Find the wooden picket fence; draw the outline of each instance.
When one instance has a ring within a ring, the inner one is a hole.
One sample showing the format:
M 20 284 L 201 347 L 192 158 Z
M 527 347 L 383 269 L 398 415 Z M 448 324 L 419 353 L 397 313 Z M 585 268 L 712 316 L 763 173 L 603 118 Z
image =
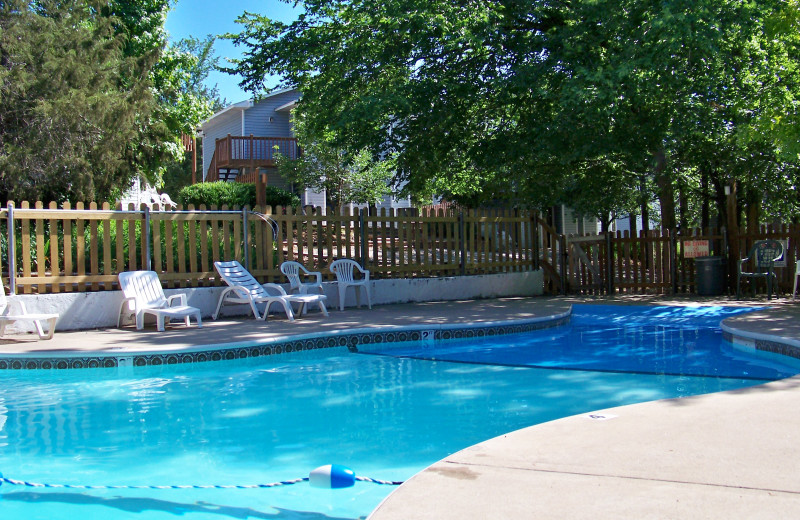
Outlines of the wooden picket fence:
M 398 210 L 339 210 L 322 213 L 319 208 L 266 207 L 253 209 L 197 208 L 166 210 L 92 204 L 61 205 L 23 202 L 17 207 L 11 203 L 0 212 L 0 268 L 6 285 L 19 293 L 48 293 L 116 290 L 118 272 L 145 269 L 157 271 L 166 288 L 219 286 L 213 261 L 238 259 L 262 282 L 284 282 L 279 266 L 283 261 L 294 260 L 332 280 L 328 267 L 336 258 L 354 258 L 371 271 L 372 278 L 394 278 L 452 276 L 543 270 L 546 294 L 688 294 L 697 290 L 697 260 L 688 254 L 688 242 L 707 241 L 709 255 L 726 259 L 727 290 L 735 290 L 737 261 L 747 255 L 755 240 L 772 239 L 783 241 L 786 249 L 782 263 L 776 270 L 779 292 L 791 292 L 795 275 L 794 264 L 800 256 L 800 225 L 763 226 L 757 233 L 735 235 L 729 240 L 724 229 L 693 229 L 683 233 L 653 231 L 631 237 L 627 232 L 577 236 L 559 234 L 534 212 L 510 210 L 459 210 L 453 207 Z
M 0 233 L 0 267 L 5 281 L 18 293 L 48 293 L 116 290 L 118 272 L 145 269 L 157 271 L 167 288 L 215 286 L 221 284 L 213 269 L 213 261 L 240 259 L 261 282 L 282 282 L 279 266 L 285 260 L 296 260 L 332 279 L 327 267 L 335 258 L 354 258 L 371 271 L 373 278 L 428 277 L 525 271 L 537 268 L 535 216 L 529 212 L 505 210 L 478 211 L 432 210 L 348 210 L 320 212 L 318 208 L 261 208 L 247 209 L 207 208 L 166 210 L 92 204 L 63 205 L 21 202 L 18 208 L 11 202 L 0 214 L 6 233 Z

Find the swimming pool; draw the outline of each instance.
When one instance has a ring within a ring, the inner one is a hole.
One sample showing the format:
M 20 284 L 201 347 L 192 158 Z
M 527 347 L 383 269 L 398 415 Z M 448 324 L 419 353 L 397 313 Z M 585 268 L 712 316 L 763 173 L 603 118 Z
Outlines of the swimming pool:
M 738 388 L 799 372 L 790 365 L 767 359 L 746 366 L 726 363 L 725 376 L 671 375 L 663 356 L 649 358 L 651 369 L 632 373 L 607 371 L 595 361 L 591 366 L 526 366 L 518 357 L 508 360 L 509 347 L 492 365 L 483 351 L 477 360 L 435 360 L 410 358 L 409 344 L 361 349 L 374 355 L 357 354 L 340 347 L 229 362 L 107 370 L 2 372 L 0 376 L 0 472 L 11 478 L 52 483 L 152 485 L 169 484 L 247 484 L 273 482 L 305 476 L 310 469 L 334 462 L 350 466 L 360 475 L 400 481 L 454 451 L 508 431 L 565 416 L 629 403 Z M 3 518 L 190 518 L 278 518 L 299 519 L 356 518 L 367 515 L 392 488 L 362 483 L 343 491 L 318 489 L 303 484 L 282 488 L 247 490 L 121 490 L 111 491 L 43 490 L 3 485 L 0 490 Z M 695 353 L 712 341 L 721 355 L 741 356 L 710 325 L 734 311 L 714 309 L 704 322 L 699 310 L 660 309 L 664 316 L 637 314 L 634 309 L 577 308 L 570 326 L 530 333 L 544 345 L 571 350 L 571 334 L 594 340 L 602 323 L 622 322 L 608 337 L 625 340 L 610 351 L 637 349 L 668 352 L 666 336 L 682 337 Z M 486 346 L 463 341 L 456 344 L 415 345 L 422 350 L 475 352 Z M 535 341 L 527 337 L 525 349 L 535 349 Z M 705 356 L 700 366 L 711 366 L 713 360 Z M 579 360 L 584 353 L 566 357 Z

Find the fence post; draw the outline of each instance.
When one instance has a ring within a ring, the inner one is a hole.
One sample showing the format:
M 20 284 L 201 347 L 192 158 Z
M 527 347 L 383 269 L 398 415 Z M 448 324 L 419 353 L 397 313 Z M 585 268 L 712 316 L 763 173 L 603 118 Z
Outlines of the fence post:
M 672 279 L 672 295 L 677 294 L 678 290 L 677 269 L 677 234 L 675 229 L 669 231 L 671 236 L 670 238 L 671 272 L 670 274 Z
M 567 281 L 568 277 L 567 266 L 567 259 L 568 255 L 566 235 L 560 233 L 559 238 L 559 246 L 561 250 L 560 259 L 561 280 L 561 284 L 560 291 L 562 295 L 567 295 Z
M 720 233 L 722 236 L 722 243 L 721 254 L 724 260 L 724 266 L 725 286 L 727 294 L 731 295 L 731 281 L 732 281 L 729 270 L 730 258 L 731 258 L 729 249 L 728 248 L 728 240 L 726 227 L 722 226 L 720 229 Z M 710 230 L 708 234 L 711 234 Z
M 533 241 L 532 247 L 533 255 L 533 265 L 535 270 L 540 270 L 540 259 L 539 240 L 538 211 L 532 211 L 530 214 L 530 223 L 532 227 L 532 232 L 531 236 Z
M 459 212 L 458 221 L 459 250 L 460 273 L 461 277 L 466 275 L 466 259 L 465 236 L 465 225 L 464 214 L 463 210 Z
M 152 250 L 150 240 L 150 224 L 151 220 L 150 215 L 150 211 L 149 207 L 145 205 L 144 208 L 144 228 L 142 232 L 144 238 L 145 250 L 146 266 L 148 271 L 152 270 L 152 259 L 151 261 Z
M 361 256 L 360 261 L 361 264 L 366 270 L 367 250 L 366 231 L 364 214 L 365 208 L 359 208 L 359 225 L 360 247 L 360 252 Z
M 247 205 L 242 208 L 243 236 L 243 257 L 245 269 L 249 271 L 250 270 L 249 257 L 249 249 L 248 245 L 249 239 L 248 233 L 249 233 L 248 217 L 249 209 Z
M 14 207 L 13 202 L 9 201 L 7 205 L 8 244 L 8 269 L 9 287 L 10 295 L 16 294 L 16 259 L 15 248 L 14 217 Z
M 605 234 L 606 250 L 606 269 L 607 283 L 606 285 L 607 295 L 612 295 L 614 291 L 614 261 L 612 232 L 607 230 Z

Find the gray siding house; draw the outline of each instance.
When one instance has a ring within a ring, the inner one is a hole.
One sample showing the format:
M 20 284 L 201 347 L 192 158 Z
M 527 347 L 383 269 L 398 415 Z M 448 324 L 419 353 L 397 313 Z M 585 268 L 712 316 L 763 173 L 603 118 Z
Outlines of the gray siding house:
M 325 194 L 308 189 L 300 190 L 276 173 L 274 160 L 275 146 L 285 155 L 295 159 L 299 151 L 291 122 L 291 112 L 300 96 L 300 91 L 293 89 L 284 89 L 273 92 L 257 101 L 248 100 L 233 104 L 218 112 L 202 123 L 200 135 L 203 140 L 203 180 L 208 182 L 217 180 L 255 182 L 258 175 L 266 175 L 267 184 L 299 193 L 302 204 L 325 207 Z M 377 207 L 410 207 L 410 200 L 388 197 Z

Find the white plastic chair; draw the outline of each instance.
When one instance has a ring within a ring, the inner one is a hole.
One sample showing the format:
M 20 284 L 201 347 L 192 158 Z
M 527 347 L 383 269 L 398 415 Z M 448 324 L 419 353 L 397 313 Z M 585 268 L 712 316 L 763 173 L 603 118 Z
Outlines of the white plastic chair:
M 6 326 L 17 321 L 24 321 L 33 322 L 40 339 L 48 340 L 53 337 L 56 322 L 59 316 L 58 314 L 35 313 L 28 313 L 25 304 L 14 295 L 7 297 L 5 294 L 5 289 L 0 279 L 0 336 L 4 335 Z M 47 322 L 47 333 L 43 327 L 43 322 Z
M 363 288 L 366 295 L 368 308 L 371 309 L 371 302 L 369 276 L 369 271 L 362 268 L 356 261 L 349 259 L 339 259 L 331 263 L 330 269 L 336 277 L 339 296 L 340 310 L 344 310 L 346 291 L 347 287 L 354 287 L 357 304 L 360 308 L 361 302 L 360 297 L 359 288 Z M 356 279 L 356 271 L 360 272 L 363 278 Z
M 165 322 L 174 319 L 183 319 L 186 326 L 190 326 L 190 317 L 194 315 L 198 328 L 203 327 L 200 309 L 187 305 L 186 294 L 176 294 L 169 297 L 165 296 L 161 283 L 156 272 L 152 271 L 130 271 L 119 273 L 118 278 L 124 297 L 119 310 L 117 327 L 121 325 L 122 315 L 127 304 L 129 314 L 133 313 L 135 317 L 137 330 L 141 330 L 144 326 L 145 315 L 149 314 L 156 317 L 158 331 L 165 331 Z
M 319 272 L 312 272 L 308 270 L 300 263 L 293 261 L 286 261 L 281 264 L 280 271 L 287 276 L 290 284 L 290 288 L 289 292 L 296 292 L 299 294 L 307 294 L 313 290 L 323 294 L 322 279 L 322 274 Z M 301 279 L 301 271 L 305 277 L 315 277 L 315 282 L 303 282 Z
M 316 303 L 325 316 L 329 315 L 324 303 L 326 296 L 310 294 L 287 295 L 284 289 L 280 285 L 268 283 L 262 285 L 237 261 L 223 262 L 219 261 L 214 263 L 215 268 L 223 280 L 228 286 L 220 296 L 217 307 L 212 317 L 216 320 L 223 304 L 249 304 L 256 319 L 266 319 L 269 313 L 270 306 L 274 303 L 280 304 L 286 312 L 287 317 L 290 321 L 294 321 L 294 313 L 290 304 L 295 303 L 299 304 L 298 313 L 302 313 L 306 305 Z M 266 304 L 263 315 L 258 312 L 258 304 Z M 269 294 L 268 289 L 278 293 L 277 295 Z
M 797 260 L 794 278 L 793 296 L 792 299 L 794 300 L 796 297 L 797 288 L 798 284 L 798 277 L 800 277 L 800 260 Z

